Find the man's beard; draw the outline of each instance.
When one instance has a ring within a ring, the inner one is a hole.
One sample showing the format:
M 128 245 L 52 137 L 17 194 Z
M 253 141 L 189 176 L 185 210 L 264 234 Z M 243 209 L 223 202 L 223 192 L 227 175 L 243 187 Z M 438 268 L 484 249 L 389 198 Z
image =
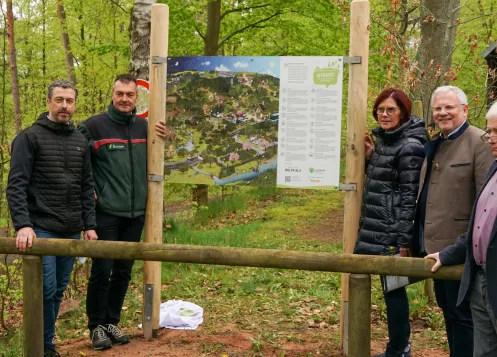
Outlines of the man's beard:
M 57 112 L 57 113 L 55 121 L 61 123 L 66 123 L 70 121 L 73 115 L 68 112 L 63 111 L 61 112 Z M 65 115 L 67 116 L 63 117 L 59 114 L 67 114 Z

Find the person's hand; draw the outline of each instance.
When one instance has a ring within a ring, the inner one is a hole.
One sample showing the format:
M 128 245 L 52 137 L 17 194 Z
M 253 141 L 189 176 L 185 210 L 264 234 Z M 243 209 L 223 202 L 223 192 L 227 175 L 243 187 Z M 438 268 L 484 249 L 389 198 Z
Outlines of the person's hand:
M 98 238 L 98 237 L 95 230 L 89 230 L 85 231 L 83 236 L 84 240 L 97 240 Z
M 155 128 L 156 132 L 156 135 L 162 138 L 171 140 L 174 139 L 175 134 L 173 128 L 169 126 L 166 126 L 165 121 L 163 120 L 159 120 L 156 124 Z
M 425 255 L 425 259 L 432 259 L 436 260 L 436 262 L 433 266 L 431 270 L 432 272 L 436 272 L 442 265 L 440 258 L 439 252 L 435 252 L 437 253 L 429 254 L 426 257 Z
M 31 248 L 33 244 L 33 240 L 37 237 L 32 227 L 25 227 L 20 229 L 17 233 L 16 242 L 16 248 L 20 251 L 24 252 L 28 249 L 26 248 Z
M 405 257 L 411 257 L 412 255 L 412 253 L 411 248 L 401 247 L 400 248 L 400 256 Z
M 94 191 L 94 200 L 97 201 L 98 197 L 95 190 Z
M 369 133 L 370 132 L 366 132 L 365 137 L 365 155 L 366 159 L 370 159 L 370 158 L 372 155 L 374 148 L 374 143 Z

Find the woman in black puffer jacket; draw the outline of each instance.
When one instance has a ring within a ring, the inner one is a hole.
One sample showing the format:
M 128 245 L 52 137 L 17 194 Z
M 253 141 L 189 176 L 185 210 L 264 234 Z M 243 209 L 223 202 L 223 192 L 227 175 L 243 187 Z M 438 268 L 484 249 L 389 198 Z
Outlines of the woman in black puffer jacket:
M 366 171 L 365 190 L 363 194 L 362 212 L 357 242 L 353 253 L 359 254 L 411 256 L 413 244 L 412 230 L 415 213 L 420 171 L 424 158 L 424 144 L 427 139 L 423 120 L 411 114 L 411 102 L 403 91 L 396 89 L 387 89 L 380 94 L 374 103 L 373 115 L 380 125 L 372 131 L 377 140 L 374 145 L 370 136 L 366 133 L 366 157 L 368 161 Z M 384 294 L 387 308 L 389 339 L 385 353 L 377 356 L 394 357 L 411 357 L 409 340 L 410 334 L 408 297 L 404 287 Z

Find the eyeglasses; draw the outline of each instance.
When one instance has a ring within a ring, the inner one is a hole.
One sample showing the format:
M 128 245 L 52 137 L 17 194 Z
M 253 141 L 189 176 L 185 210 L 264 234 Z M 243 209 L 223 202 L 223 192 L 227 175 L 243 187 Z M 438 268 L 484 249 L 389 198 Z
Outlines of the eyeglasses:
M 443 109 L 445 112 L 449 112 L 454 111 L 457 107 L 467 105 L 465 104 L 454 105 L 452 104 L 447 104 L 449 105 L 438 106 L 432 107 L 432 111 L 437 114 L 442 112 Z
M 381 107 L 377 107 L 376 109 L 376 113 L 380 115 L 382 115 L 385 111 L 388 116 L 393 116 L 396 112 L 396 111 L 401 109 L 393 107 L 387 108 Z
M 496 129 L 492 129 L 486 128 L 484 130 L 485 132 L 481 137 L 482 140 L 486 142 L 497 143 L 497 131 Z

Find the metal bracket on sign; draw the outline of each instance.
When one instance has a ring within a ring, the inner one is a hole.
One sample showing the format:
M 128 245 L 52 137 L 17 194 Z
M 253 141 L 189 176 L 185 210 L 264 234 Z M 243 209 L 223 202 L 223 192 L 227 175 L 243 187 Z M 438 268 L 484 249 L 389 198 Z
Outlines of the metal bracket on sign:
M 145 287 L 145 292 L 144 297 L 145 301 L 144 306 L 144 315 L 143 326 L 144 330 L 149 329 L 149 331 L 151 331 L 153 326 L 152 326 L 153 304 L 153 299 L 154 285 L 152 284 L 146 284 Z
M 343 58 L 344 64 L 361 64 L 362 62 L 362 57 L 360 56 L 355 56 L 347 57 L 349 56 L 344 56 Z
M 152 56 L 152 63 L 155 64 L 160 64 L 167 63 L 168 58 L 167 57 L 157 56 Z
M 164 180 L 162 175 L 158 175 L 150 174 L 148 176 L 148 181 L 156 182 L 160 182 Z
M 344 191 L 357 191 L 357 184 L 353 183 L 351 184 L 339 184 L 339 190 Z

